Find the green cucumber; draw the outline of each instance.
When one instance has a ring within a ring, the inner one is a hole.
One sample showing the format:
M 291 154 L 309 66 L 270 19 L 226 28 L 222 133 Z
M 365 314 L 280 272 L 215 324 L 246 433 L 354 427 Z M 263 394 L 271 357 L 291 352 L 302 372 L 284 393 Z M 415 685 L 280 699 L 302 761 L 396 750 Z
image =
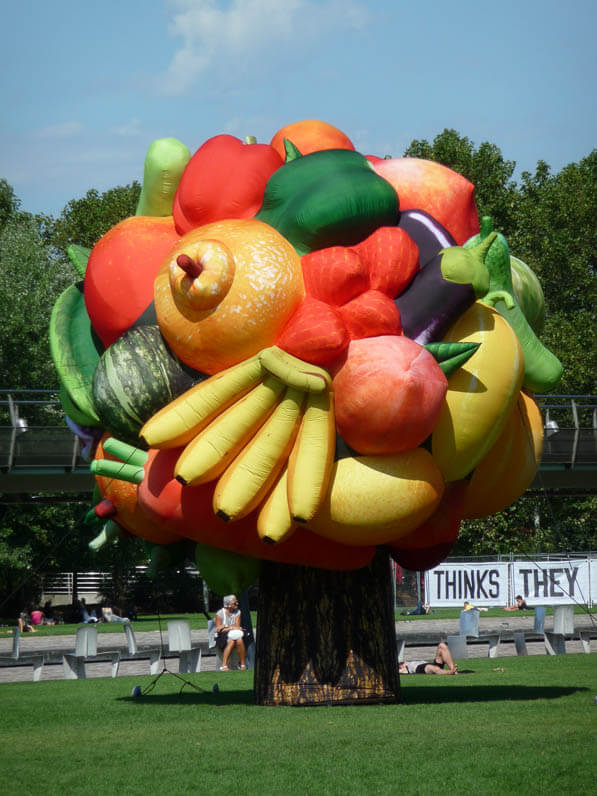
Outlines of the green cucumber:
M 164 217 L 172 214 L 174 197 L 183 172 L 191 157 L 190 150 L 182 143 L 174 138 L 163 138 L 155 141 L 150 145 L 145 159 L 143 185 L 136 210 L 136 216 L 143 216 Z

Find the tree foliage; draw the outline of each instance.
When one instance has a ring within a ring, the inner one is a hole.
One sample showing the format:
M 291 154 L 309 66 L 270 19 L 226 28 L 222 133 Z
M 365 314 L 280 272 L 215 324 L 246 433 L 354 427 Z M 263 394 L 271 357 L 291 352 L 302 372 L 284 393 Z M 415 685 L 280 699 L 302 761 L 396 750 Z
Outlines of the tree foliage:
M 51 362 L 49 347 L 49 321 L 53 305 L 63 290 L 75 280 L 75 272 L 64 259 L 54 257 L 49 246 L 44 241 L 40 221 L 28 214 L 14 213 L 6 222 L 0 236 L 0 315 L 2 319 L 2 353 L 0 361 L 0 386 L 6 389 L 41 389 L 57 387 L 57 378 Z
M 71 200 L 65 207 L 60 216 L 53 225 L 50 235 L 50 242 L 59 251 L 64 252 L 71 243 L 90 248 L 110 229 L 122 220 L 134 215 L 141 190 L 138 181 L 130 184 L 116 187 L 100 194 L 97 190 L 91 188 L 83 198 Z

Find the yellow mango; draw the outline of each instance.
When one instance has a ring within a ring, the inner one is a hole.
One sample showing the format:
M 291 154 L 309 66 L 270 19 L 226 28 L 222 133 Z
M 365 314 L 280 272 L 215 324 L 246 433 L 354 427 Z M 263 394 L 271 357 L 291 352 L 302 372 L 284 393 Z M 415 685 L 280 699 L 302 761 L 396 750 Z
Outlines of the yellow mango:
M 447 482 L 455 481 L 465 477 L 472 471 L 494 445 L 517 400 L 524 373 L 524 359 L 517 336 L 506 321 L 494 309 L 476 301 L 458 320 L 444 336 L 446 342 L 478 342 L 480 346 L 472 357 L 448 379 L 448 389 L 440 416 L 432 435 L 432 456 Z
M 539 408 L 534 400 L 525 393 L 520 393 L 518 401 L 506 423 L 500 436 L 489 452 L 477 466 L 467 488 L 464 513 L 465 518 L 478 518 L 497 513 L 510 505 L 522 495 L 533 481 L 542 454 L 543 440 L 543 421 Z
M 328 492 L 322 505 L 308 525 L 309 529 L 318 534 L 346 545 L 372 545 L 383 544 L 407 534 L 429 517 L 438 505 L 444 490 L 444 481 L 429 452 L 420 447 L 409 451 L 395 454 L 362 456 L 345 458 L 334 463 Z

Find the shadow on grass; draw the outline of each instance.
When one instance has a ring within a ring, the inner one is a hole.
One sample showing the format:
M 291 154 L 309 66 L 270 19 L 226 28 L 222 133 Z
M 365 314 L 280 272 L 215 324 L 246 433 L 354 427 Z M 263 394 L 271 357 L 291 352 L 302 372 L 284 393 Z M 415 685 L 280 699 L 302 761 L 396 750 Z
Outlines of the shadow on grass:
M 585 687 L 531 686 L 492 686 L 470 686 L 465 688 L 454 686 L 444 686 L 438 689 L 426 687 L 411 687 L 401 690 L 401 705 L 415 705 L 449 703 L 459 703 L 551 700 L 570 696 L 576 693 L 590 691 Z M 207 690 L 200 692 L 188 689 L 183 686 L 179 691 L 165 694 L 150 693 L 136 697 L 130 696 L 116 698 L 120 702 L 129 702 L 140 706 L 191 705 L 216 706 L 255 705 L 252 689 L 221 690 L 217 693 Z
M 160 694 L 152 693 L 135 697 L 131 696 L 116 698 L 118 702 L 129 702 L 139 706 L 147 706 L 152 705 L 156 706 L 175 705 L 179 706 L 183 704 L 190 705 L 200 705 L 212 707 L 238 705 L 255 705 L 253 689 L 222 690 L 218 692 L 208 691 L 199 692 L 192 690 L 188 690 L 184 687 L 175 693 Z
M 473 685 L 467 687 L 445 686 L 439 689 L 413 686 L 401 690 L 402 702 L 407 705 L 449 703 L 492 702 L 501 701 L 527 701 L 547 699 L 557 699 L 581 692 L 586 692 L 591 689 L 583 687 L 500 685 L 477 686 Z

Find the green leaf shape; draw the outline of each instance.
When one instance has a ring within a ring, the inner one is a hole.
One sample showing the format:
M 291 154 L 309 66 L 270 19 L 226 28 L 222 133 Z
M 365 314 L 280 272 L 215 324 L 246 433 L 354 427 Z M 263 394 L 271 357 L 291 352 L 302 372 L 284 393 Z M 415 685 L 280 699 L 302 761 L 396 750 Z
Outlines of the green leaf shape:
M 97 420 L 86 413 L 73 403 L 64 385 L 60 381 L 59 396 L 62 408 L 65 414 L 76 423 L 84 427 L 97 427 Z
M 302 157 L 302 153 L 300 151 L 293 142 L 286 138 L 284 139 L 285 157 L 285 163 L 289 163 L 298 158 Z
M 424 348 L 432 354 L 438 363 L 439 366 L 447 378 L 463 365 L 476 351 L 479 347 L 481 343 L 467 342 L 438 342 L 426 344 Z
M 181 142 L 174 138 L 162 138 L 155 141 L 150 145 L 145 159 L 143 184 L 136 211 L 136 216 L 143 216 L 164 217 L 172 214 L 174 197 L 183 172 L 191 157 L 190 150 Z
M 197 542 L 195 550 L 195 560 L 201 576 L 208 584 L 210 589 L 221 596 L 231 593 L 239 594 L 255 582 L 259 577 L 261 566 L 261 560 L 218 548 L 203 544 Z
M 69 399 L 85 417 L 85 425 L 92 426 L 101 425 L 94 403 L 91 390 L 93 375 L 100 358 L 100 354 L 93 334 L 90 320 L 86 310 L 83 293 L 83 281 L 66 289 L 55 303 L 50 320 L 50 351 L 61 384 Z
M 67 247 L 67 254 L 71 262 L 75 268 L 80 277 L 85 277 L 88 260 L 92 249 L 76 244 L 73 244 Z
M 350 246 L 359 243 L 381 226 L 393 226 L 397 224 L 399 215 L 398 197 L 392 186 L 377 174 L 364 156 L 352 150 L 323 150 L 296 158 L 286 163 L 272 174 L 266 185 L 262 206 L 255 218 L 272 226 L 290 242 L 300 256 L 312 251 L 337 245 Z

